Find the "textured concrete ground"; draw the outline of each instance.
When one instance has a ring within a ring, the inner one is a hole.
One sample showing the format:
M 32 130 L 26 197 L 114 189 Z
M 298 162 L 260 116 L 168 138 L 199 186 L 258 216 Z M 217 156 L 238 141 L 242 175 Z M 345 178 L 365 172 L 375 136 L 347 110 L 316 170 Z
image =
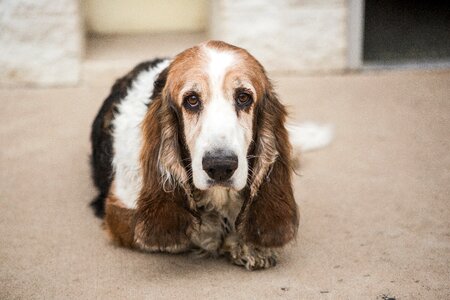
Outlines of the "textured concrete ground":
M 114 247 L 109 242 L 87 205 L 95 192 L 90 180 L 88 163 L 89 147 L 88 137 L 90 124 L 115 75 L 115 71 L 106 73 L 87 73 L 85 82 L 78 88 L 26 89 L 0 90 L 1 108 L 0 145 L 0 299 L 160 299 L 164 298 L 193 299 L 201 298 L 220 299 L 384 299 L 390 297 L 398 299 L 450 299 L 450 71 L 383 72 L 319 77 L 274 76 L 280 96 L 290 108 L 293 119 L 303 121 L 310 120 L 335 124 L 336 137 L 332 145 L 322 150 L 304 154 L 301 175 L 295 178 L 295 192 L 302 216 L 298 240 L 286 249 L 279 264 L 272 270 L 249 272 L 219 259 L 195 259 L 187 255 L 145 254 Z

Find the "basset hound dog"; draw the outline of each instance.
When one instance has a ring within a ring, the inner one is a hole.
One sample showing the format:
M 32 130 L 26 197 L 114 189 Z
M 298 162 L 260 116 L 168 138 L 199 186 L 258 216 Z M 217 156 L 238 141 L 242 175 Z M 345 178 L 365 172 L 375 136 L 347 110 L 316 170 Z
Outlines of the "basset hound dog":
M 287 111 L 280 102 L 262 65 L 244 49 L 219 41 L 208 41 L 183 51 L 172 59 L 157 59 L 139 64 L 129 73 L 116 81 L 92 125 L 92 156 L 91 160 L 94 182 L 100 194 L 92 203 L 97 215 L 102 217 L 106 228 L 113 240 L 120 245 L 146 251 L 178 253 L 193 250 L 200 254 L 228 257 L 234 264 L 241 265 L 250 270 L 273 267 L 277 261 L 278 250 L 295 239 L 299 223 L 299 212 L 294 198 L 292 185 L 293 167 L 292 149 L 286 124 Z

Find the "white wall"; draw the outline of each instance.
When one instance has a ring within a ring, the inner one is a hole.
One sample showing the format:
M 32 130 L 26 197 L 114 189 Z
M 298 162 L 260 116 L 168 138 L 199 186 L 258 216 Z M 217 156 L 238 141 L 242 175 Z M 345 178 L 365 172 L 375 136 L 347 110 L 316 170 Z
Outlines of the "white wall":
M 205 31 L 207 26 L 208 0 L 82 0 L 82 4 L 88 32 L 104 34 L 110 34 L 147 33 L 153 33 L 173 31 L 182 32 Z

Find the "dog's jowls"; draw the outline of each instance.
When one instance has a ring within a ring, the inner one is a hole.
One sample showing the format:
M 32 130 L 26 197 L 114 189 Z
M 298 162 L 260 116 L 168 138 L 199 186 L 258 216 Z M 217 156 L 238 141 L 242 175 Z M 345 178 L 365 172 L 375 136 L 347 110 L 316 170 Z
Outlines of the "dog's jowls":
M 245 50 L 219 41 L 209 41 L 184 51 L 172 59 L 158 59 L 140 64 L 124 77 L 116 81 L 95 120 L 92 129 L 92 155 L 93 177 L 100 194 L 93 204 L 97 214 L 104 217 L 105 225 L 113 240 L 122 245 L 149 251 L 180 252 L 191 250 L 214 256 L 225 255 L 234 263 L 250 269 L 266 268 L 276 265 L 277 250 L 295 238 L 299 217 L 291 185 L 292 169 L 290 144 L 285 126 L 286 112 L 259 62 Z

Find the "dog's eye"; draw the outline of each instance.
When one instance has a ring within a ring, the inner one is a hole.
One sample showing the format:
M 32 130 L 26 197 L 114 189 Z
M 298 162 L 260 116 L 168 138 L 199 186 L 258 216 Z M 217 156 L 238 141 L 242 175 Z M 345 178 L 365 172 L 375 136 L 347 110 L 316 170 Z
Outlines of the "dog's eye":
M 195 94 L 191 94 L 184 97 L 184 101 L 185 105 L 189 108 L 195 108 L 199 107 L 200 103 L 199 97 Z
M 236 98 L 236 103 L 240 106 L 245 106 L 249 105 L 252 101 L 252 96 L 250 94 L 246 93 L 239 93 Z

